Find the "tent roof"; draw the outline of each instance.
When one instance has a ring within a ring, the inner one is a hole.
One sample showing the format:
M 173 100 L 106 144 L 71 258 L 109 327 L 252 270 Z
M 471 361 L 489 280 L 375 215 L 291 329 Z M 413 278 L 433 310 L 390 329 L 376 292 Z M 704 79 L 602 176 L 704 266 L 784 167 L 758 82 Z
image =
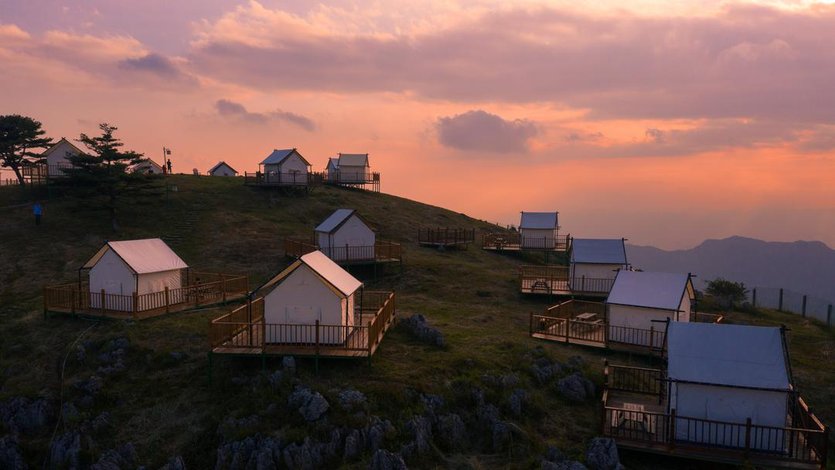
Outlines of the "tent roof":
M 52 153 L 56 149 L 63 143 L 70 145 L 79 154 L 85 153 L 66 138 L 62 137 L 59 141 L 41 153 L 41 157 L 45 157 Z
M 613 286 L 606 302 L 610 304 L 652 308 L 666 310 L 678 310 L 681 300 L 690 283 L 689 274 L 651 272 L 639 272 L 620 270 L 616 275 Z
M 577 263 L 602 264 L 616 264 L 625 265 L 627 262 L 625 246 L 623 239 L 573 239 L 571 245 L 571 261 Z
M 149 158 L 146 158 L 141 161 L 128 167 L 128 170 L 132 171 L 136 171 L 143 168 L 152 167 L 158 168 L 162 172 L 162 167 L 153 160 Z
M 339 266 L 319 250 L 304 255 L 287 268 L 260 287 L 256 291 L 270 290 L 279 284 L 297 269 L 301 266 L 304 265 L 311 269 L 315 274 L 332 288 L 336 293 L 340 293 L 345 296 L 349 296 L 361 287 L 362 283 L 345 270 Z
M 523 212 L 521 214 L 521 219 L 520 228 L 527 229 L 556 229 L 558 226 L 558 212 Z
M 338 168 L 339 160 L 339 158 L 337 157 L 330 157 L 328 160 L 328 166 L 331 166 L 335 168 Z
M 786 353 L 780 328 L 739 325 L 677 322 L 671 322 L 668 331 L 668 377 L 673 380 L 688 381 L 731 386 L 749 387 L 782 390 L 791 390 L 791 380 L 786 363 Z
M 356 211 L 353 209 L 338 209 L 332 213 L 329 217 L 319 224 L 315 229 L 316 232 L 332 233 L 350 218 Z
M 269 164 L 276 164 L 280 165 L 282 163 L 290 156 L 295 153 L 306 165 L 310 165 L 304 157 L 298 152 L 296 148 L 290 149 L 276 149 L 266 158 L 261 162 L 262 165 Z
M 226 166 L 235 173 L 239 173 L 237 171 L 224 161 L 221 161 L 208 170 L 208 173 L 212 173 L 221 166 L 224 165 Z
M 369 164 L 368 159 L 368 154 L 349 154 L 339 153 L 339 157 L 338 166 L 366 166 Z
M 83 267 L 83 269 L 92 268 L 108 250 L 113 250 L 135 273 L 140 274 L 167 271 L 188 268 L 188 266 L 165 242 L 158 238 L 146 239 L 107 242 Z

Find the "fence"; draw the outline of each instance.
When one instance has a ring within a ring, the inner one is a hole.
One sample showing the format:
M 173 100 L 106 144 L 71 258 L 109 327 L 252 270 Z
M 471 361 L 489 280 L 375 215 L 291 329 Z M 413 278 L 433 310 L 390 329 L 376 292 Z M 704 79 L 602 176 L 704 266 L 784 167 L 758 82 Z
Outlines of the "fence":
M 758 287 L 752 289 L 748 295 L 748 299 L 754 307 L 762 307 L 795 314 L 816 319 L 831 327 L 835 318 L 833 318 L 833 302 L 819 297 L 803 294 L 783 288 L 776 288 Z

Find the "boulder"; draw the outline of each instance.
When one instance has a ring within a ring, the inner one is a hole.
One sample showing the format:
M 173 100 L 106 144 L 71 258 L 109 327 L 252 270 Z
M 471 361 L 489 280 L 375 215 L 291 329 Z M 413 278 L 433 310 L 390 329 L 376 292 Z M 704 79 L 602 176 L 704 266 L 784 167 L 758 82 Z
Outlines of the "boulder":
M 131 442 L 114 449 L 108 450 L 102 453 L 97 462 L 90 466 L 90 470 L 118 470 L 136 468 L 137 455 L 134 447 Z
M 444 347 L 446 343 L 442 333 L 437 329 L 429 325 L 425 317 L 421 314 L 414 314 L 400 322 L 401 327 L 406 329 L 408 331 L 415 337 L 422 342 L 440 347 Z
M 94 375 L 85 380 L 76 381 L 73 385 L 76 389 L 87 395 L 95 397 L 101 390 L 103 386 L 103 382 L 101 378 L 95 375 Z
M 347 462 L 355 459 L 361 455 L 365 446 L 364 445 L 364 441 L 362 433 L 359 430 L 355 429 L 350 431 L 346 437 L 343 452 L 343 460 Z
M 17 439 L 14 436 L 11 435 L 0 438 L 0 468 L 10 470 L 26 470 L 28 467 L 24 461 Z
M 557 384 L 557 390 L 562 396 L 570 401 L 577 402 L 584 402 L 595 397 L 595 388 L 594 384 L 579 373 L 575 373 L 559 380 Z
M 541 470 L 588 470 L 586 466 L 579 462 L 575 461 L 565 460 L 566 461 L 556 462 L 543 461 L 541 464 Z
M 401 454 L 405 459 L 420 458 L 424 457 L 431 449 L 432 433 L 432 426 L 429 420 L 422 416 L 414 416 L 404 425 L 404 432 L 411 440 L 401 448 Z
M 186 466 L 184 461 L 181 456 L 175 456 L 170 458 L 166 464 L 162 466 L 159 470 L 186 470 Z
M 365 434 L 365 439 L 368 449 L 373 453 L 382 447 L 384 441 L 387 435 L 396 431 L 390 421 L 386 420 L 381 420 L 377 417 L 372 417 L 370 424 L 366 427 Z
M 8 431 L 30 434 L 37 432 L 47 424 L 52 416 L 53 412 L 51 407 L 46 399 L 40 398 L 34 400 L 24 397 L 16 397 L 0 404 L 0 420 Z
M 81 435 L 75 431 L 70 431 L 55 438 L 51 445 L 49 453 L 49 463 L 51 468 L 58 468 L 75 469 L 79 468 L 79 459 L 81 451 Z
M 281 466 L 282 458 L 282 441 L 270 437 L 264 438 L 260 436 L 248 437 L 243 440 L 224 444 L 217 449 L 215 468 L 219 470 L 242 470 L 251 468 L 260 469 L 276 469 Z
M 400 455 L 388 451 L 383 449 L 378 449 L 373 455 L 371 462 L 369 466 L 369 470 L 407 470 L 408 468 Z
M 618 470 L 624 468 L 620 463 L 616 444 L 614 440 L 610 438 L 603 438 L 599 437 L 591 440 L 588 445 L 586 453 L 586 463 L 591 470 Z
M 521 417 L 523 412 L 523 405 L 527 402 L 528 398 L 528 394 L 526 390 L 520 388 L 516 388 L 512 393 L 509 399 L 509 407 L 513 416 L 517 417 Z
M 282 359 L 282 367 L 285 372 L 290 375 L 295 375 L 296 369 L 296 362 L 294 356 L 283 356 Z
M 317 421 L 326 413 L 329 408 L 329 404 L 325 398 L 318 392 L 313 391 L 306 387 L 301 386 L 297 386 L 289 398 L 288 403 L 291 408 L 295 408 L 307 422 Z
M 466 447 L 466 440 L 467 432 L 465 423 L 459 415 L 454 413 L 450 413 L 439 417 L 437 421 L 437 435 L 442 446 L 451 451 L 459 451 Z
M 338 392 L 338 401 L 341 408 L 346 411 L 352 411 L 359 410 L 365 407 L 367 400 L 366 396 L 361 392 L 351 389 L 348 389 Z

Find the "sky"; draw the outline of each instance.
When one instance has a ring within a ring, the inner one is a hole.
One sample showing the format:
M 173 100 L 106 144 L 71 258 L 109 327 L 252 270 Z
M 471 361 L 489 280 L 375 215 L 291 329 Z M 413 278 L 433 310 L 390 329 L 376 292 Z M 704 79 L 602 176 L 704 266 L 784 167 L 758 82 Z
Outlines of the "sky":
M 501 224 L 518 224 L 520 211 L 559 211 L 562 232 L 585 238 L 626 237 L 631 243 L 671 249 L 693 247 L 705 239 L 741 235 L 775 241 L 816 240 L 835 246 L 835 5 L 815 1 L 713 2 L 643 0 L 627 2 L 448 0 L 375 1 L 227 0 L 0 0 L 0 114 L 24 114 L 39 120 L 53 139 L 96 133 L 98 122 L 115 125 L 126 146 L 158 161 L 167 146 L 176 172 L 205 171 L 222 159 L 240 171 L 252 171 L 275 148 L 296 148 L 320 171 L 335 153 L 369 153 L 373 169 L 382 173 L 382 190 Z

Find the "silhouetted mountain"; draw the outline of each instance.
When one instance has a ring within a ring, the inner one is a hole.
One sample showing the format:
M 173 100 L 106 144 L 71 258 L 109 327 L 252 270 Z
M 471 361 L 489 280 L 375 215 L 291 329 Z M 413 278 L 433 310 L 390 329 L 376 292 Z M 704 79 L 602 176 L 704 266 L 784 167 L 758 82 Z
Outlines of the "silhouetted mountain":
M 690 272 L 698 276 L 696 285 L 702 288 L 706 281 L 719 277 L 744 282 L 747 287 L 780 287 L 830 300 L 835 302 L 835 251 L 820 241 L 771 242 L 735 236 L 719 240 L 707 240 L 695 248 L 684 250 L 667 251 L 652 247 L 628 245 L 628 260 L 636 268 L 655 271 Z

